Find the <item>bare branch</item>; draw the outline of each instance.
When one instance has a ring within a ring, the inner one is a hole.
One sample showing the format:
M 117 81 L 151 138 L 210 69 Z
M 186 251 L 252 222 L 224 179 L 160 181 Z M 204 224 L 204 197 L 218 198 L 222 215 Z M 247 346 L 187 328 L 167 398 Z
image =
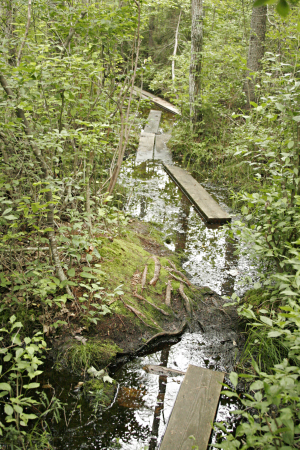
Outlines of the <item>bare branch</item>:
M 26 40 L 28 35 L 31 19 L 31 7 L 32 3 L 31 0 L 28 0 L 28 8 L 27 21 L 25 33 L 24 38 L 21 45 L 18 53 L 16 65 L 19 66 L 20 64 L 22 53 Z

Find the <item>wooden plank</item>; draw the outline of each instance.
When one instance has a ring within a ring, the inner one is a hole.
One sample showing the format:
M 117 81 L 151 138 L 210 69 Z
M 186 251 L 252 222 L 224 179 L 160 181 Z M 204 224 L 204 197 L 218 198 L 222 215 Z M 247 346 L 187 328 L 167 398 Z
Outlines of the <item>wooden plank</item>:
M 217 410 L 222 383 L 224 378 L 224 373 L 189 365 L 188 369 L 181 386 L 174 405 L 165 435 L 159 450 L 191 450 L 193 445 L 197 445 L 199 450 L 206 450 L 208 445 L 213 423 Z M 188 438 L 194 435 L 195 441 Z
M 167 101 L 148 92 L 137 87 L 136 88 L 135 86 L 133 91 L 135 95 L 140 96 L 144 99 L 150 99 L 151 101 L 159 106 L 164 109 L 172 113 L 177 115 L 181 115 L 180 111 L 178 108 Z
M 184 169 L 173 165 L 164 164 L 164 167 L 167 172 L 175 182 L 194 205 L 196 209 L 204 218 L 209 223 L 225 223 L 231 221 L 231 216 L 221 208 L 218 204 L 206 190 Z
M 136 158 L 136 162 L 140 163 L 150 159 L 153 159 L 153 154 L 155 139 L 155 134 L 153 133 L 148 133 L 142 132 L 140 136 L 139 146 L 138 146 Z
M 147 120 L 147 124 L 144 129 L 144 133 L 154 133 L 156 134 L 158 132 L 159 126 L 160 121 L 162 112 L 160 111 L 152 110 L 151 109 Z
M 167 144 L 171 136 L 170 134 L 161 134 L 163 135 L 158 135 L 156 136 L 154 152 L 154 159 L 157 159 L 162 161 L 167 164 L 173 163 L 172 162 L 172 154 L 170 150 L 168 149 Z

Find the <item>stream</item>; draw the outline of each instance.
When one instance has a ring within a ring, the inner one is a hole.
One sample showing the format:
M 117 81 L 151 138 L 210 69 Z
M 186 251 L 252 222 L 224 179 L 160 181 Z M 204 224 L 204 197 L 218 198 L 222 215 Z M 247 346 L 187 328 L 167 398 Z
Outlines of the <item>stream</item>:
M 227 372 L 231 372 L 239 352 L 237 342 L 239 338 L 236 325 L 229 320 L 222 326 L 214 325 L 212 317 L 212 324 L 203 331 L 187 332 L 180 338 L 176 338 L 151 349 L 151 353 L 136 357 L 123 364 L 113 367 L 109 374 L 118 382 L 118 391 L 115 399 L 111 406 L 93 415 L 91 407 L 73 391 L 80 378 L 64 373 L 56 373 L 56 391 L 61 401 L 66 402 L 66 419 L 53 427 L 53 444 L 56 449 L 96 449 L 153 450 L 158 449 L 180 386 L 183 376 L 171 377 L 158 376 L 147 373 L 142 369 L 145 364 L 163 365 L 186 372 L 189 364 Z M 184 195 L 164 171 L 161 161 L 146 161 L 136 166 L 135 156 L 131 156 L 124 163 L 119 181 L 126 193 L 124 208 L 127 214 L 140 220 L 153 223 L 162 231 L 166 247 L 178 254 L 191 282 L 199 286 L 207 286 L 220 295 L 230 295 L 235 291 L 242 294 L 242 287 L 237 283 L 245 275 L 255 275 L 255 266 L 246 257 L 234 254 L 234 241 L 228 237 L 222 226 L 207 226 Z M 237 408 L 234 400 L 221 396 L 216 420 L 225 420 L 231 423 L 233 429 L 236 425 L 229 415 L 231 410 Z M 233 214 L 228 204 L 227 189 L 203 183 L 202 184 L 227 212 Z M 212 443 L 220 439 L 220 434 L 213 432 L 211 439 Z M 161 133 L 165 132 L 162 121 Z

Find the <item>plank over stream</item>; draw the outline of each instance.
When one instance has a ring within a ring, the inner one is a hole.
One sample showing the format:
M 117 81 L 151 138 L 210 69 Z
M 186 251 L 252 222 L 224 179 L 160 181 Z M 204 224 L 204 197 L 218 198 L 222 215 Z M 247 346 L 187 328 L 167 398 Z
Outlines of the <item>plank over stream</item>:
M 144 129 L 144 132 L 147 133 L 154 133 L 154 134 L 158 133 L 159 126 L 162 112 L 160 111 L 154 110 L 150 110 L 150 111 L 149 115 L 147 119 L 147 123 Z
M 186 170 L 174 165 L 164 164 L 164 168 L 174 181 L 195 206 L 195 207 L 205 219 L 209 223 L 225 223 L 231 221 L 231 216 L 219 206 L 217 202 L 212 197 Z
M 208 445 L 209 440 L 219 401 L 220 394 L 224 377 L 224 373 L 189 365 L 175 402 L 167 428 L 161 445 L 159 450 L 191 450 L 193 445 L 197 445 L 199 450 L 206 450 Z M 195 436 L 195 441 L 191 440 L 189 436 Z
M 153 159 L 153 155 L 155 139 L 155 134 L 153 133 L 148 133 L 142 132 L 140 136 L 139 146 L 138 147 L 136 157 L 136 162 L 139 163 L 144 162 L 144 161 Z
M 134 87 L 134 91 L 133 91 L 137 96 L 141 96 L 141 98 L 148 99 L 162 108 L 172 113 L 177 115 L 181 115 L 180 111 L 178 108 L 167 101 L 148 92 L 138 87 Z

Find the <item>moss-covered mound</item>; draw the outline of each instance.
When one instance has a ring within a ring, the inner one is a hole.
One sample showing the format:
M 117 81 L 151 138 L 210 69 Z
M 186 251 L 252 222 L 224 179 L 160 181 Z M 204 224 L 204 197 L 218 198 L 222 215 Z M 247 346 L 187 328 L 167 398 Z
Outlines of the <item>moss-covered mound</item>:
M 56 365 L 56 369 L 64 368 L 68 368 L 77 373 L 81 373 L 87 370 L 90 366 L 103 367 L 107 366 L 114 358 L 117 353 L 123 351 L 114 342 L 106 340 L 101 340 L 94 338 L 90 338 L 84 345 L 79 342 L 70 341 L 64 350 L 59 353 L 57 358 Z

